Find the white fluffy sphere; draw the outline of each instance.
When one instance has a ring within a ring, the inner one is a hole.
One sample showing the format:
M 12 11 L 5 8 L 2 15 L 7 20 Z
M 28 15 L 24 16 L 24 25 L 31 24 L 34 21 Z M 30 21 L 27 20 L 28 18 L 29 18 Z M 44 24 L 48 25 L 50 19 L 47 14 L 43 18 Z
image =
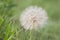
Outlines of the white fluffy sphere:
M 45 23 L 46 25 L 48 18 L 46 11 L 40 7 L 35 6 L 31 6 L 27 8 L 21 13 L 20 17 L 20 21 L 21 25 L 24 29 L 29 30 L 35 29 L 36 30 L 43 27 Z

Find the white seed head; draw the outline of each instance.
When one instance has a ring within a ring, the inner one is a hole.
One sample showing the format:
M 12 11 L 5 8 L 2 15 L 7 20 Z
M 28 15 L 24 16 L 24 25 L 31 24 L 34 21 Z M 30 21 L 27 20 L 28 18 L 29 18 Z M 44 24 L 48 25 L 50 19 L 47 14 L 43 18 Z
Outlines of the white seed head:
M 43 27 L 45 23 L 46 25 L 48 18 L 46 11 L 40 7 L 35 6 L 31 6 L 27 8 L 21 13 L 20 18 L 21 25 L 24 29 L 29 30 L 35 29 L 36 30 Z

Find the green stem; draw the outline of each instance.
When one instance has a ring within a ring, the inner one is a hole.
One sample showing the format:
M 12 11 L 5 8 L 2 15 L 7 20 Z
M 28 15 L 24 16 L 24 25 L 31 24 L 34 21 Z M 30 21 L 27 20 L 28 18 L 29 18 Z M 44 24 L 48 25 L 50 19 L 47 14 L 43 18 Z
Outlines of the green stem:
M 31 36 L 32 32 L 32 31 L 31 29 L 29 36 L 30 34 L 30 36 L 29 40 L 32 40 L 32 34 Z

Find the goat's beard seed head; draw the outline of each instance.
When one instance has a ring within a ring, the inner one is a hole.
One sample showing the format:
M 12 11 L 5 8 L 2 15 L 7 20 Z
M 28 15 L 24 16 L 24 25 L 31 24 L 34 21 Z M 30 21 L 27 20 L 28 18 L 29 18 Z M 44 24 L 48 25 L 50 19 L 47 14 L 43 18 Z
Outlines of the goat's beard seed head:
M 24 29 L 29 30 L 35 29 L 36 30 L 43 27 L 45 23 L 46 25 L 48 18 L 46 11 L 40 7 L 35 6 L 31 6 L 27 8 L 21 13 L 20 18 L 21 25 Z

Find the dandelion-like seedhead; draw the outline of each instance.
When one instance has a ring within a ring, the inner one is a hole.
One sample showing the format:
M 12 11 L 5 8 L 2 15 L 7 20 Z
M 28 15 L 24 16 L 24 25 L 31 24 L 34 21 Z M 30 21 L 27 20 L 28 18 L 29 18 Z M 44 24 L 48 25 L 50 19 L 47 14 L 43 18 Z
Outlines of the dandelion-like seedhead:
M 45 23 L 46 25 L 48 18 L 46 11 L 40 7 L 35 6 L 31 6 L 27 8 L 21 13 L 20 18 L 21 25 L 24 29 L 29 30 L 35 29 L 36 30 L 43 27 Z

